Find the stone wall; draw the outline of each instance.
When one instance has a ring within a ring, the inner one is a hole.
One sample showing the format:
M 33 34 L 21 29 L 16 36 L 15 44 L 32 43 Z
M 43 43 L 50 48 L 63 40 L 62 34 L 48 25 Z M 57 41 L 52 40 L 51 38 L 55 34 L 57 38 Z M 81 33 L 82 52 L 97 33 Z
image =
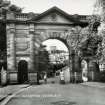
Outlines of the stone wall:
M 56 14 L 57 16 L 56 15 L 57 20 L 56 20 L 59 24 L 54 23 L 54 20 L 52 21 L 51 15 L 45 17 L 37 22 L 31 22 L 25 21 L 28 19 L 28 15 L 27 14 L 21 15 L 17 15 L 12 13 L 8 13 L 7 16 L 7 56 L 8 74 L 8 79 L 11 83 L 14 82 L 18 82 L 18 64 L 20 60 L 24 60 L 28 62 L 28 80 L 32 82 L 37 80 L 34 78 L 35 80 L 33 80 L 33 76 L 34 77 L 36 77 L 37 69 L 35 67 L 35 61 L 37 58 L 36 56 L 39 50 L 39 48 L 43 41 L 47 40 L 48 39 L 58 39 L 64 42 L 68 48 L 70 53 L 72 49 L 75 45 L 76 40 L 73 39 L 75 39 L 79 36 L 78 35 L 76 32 L 77 26 L 73 26 L 73 22 L 69 21 L 63 16 Z M 49 21 L 51 22 L 53 23 L 49 23 Z M 81 29 L 80 26 L 79 28 Z M 75 32 L 73 33 L 74 30 Z M 44 24 L 43 22 L 44 20 Z M 70 24 L 67 24 L 68 23 Z

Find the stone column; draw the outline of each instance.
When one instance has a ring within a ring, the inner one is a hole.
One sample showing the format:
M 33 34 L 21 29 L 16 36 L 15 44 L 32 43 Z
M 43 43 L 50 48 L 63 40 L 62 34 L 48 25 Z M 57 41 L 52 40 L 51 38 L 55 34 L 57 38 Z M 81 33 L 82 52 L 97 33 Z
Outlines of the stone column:
M 35 54 L 34 41 L 34 31 L 30 31 L 30 57 L 29 68 L 30 72 L 34 72 L 35 70 L 35 65 L 34 67 L 35 63 Z
M 70 79 L 69 83 L 70 81 L 71 83 L 72 73 L 72 60 L 70 46 L 68 50 L 69 50 L 69 66 L 68 64 L 69 67 Z
M 15 43 L 16 45 L 15 38 L 15 24 L 11 23 L 10 25 L 9 23 L 9 28 L 7 30 L 7 45 L 9 42 L 9 48 L 6 48 L 10 50 L 8 51 L 7 49 L 7 55 L 8 53 L 7 58 L 7 63 L 8 69 L 7 67 L 8 71 L 8 79 L 10 83 L 17 83 L 17 76 L 16 63 L 16 47 Z
M 10 32 L 11 35 L 9 36 L 11 37 L 10 40 L 10 50 L 11 64 L 11 71 L 16 71 L 16 51 L 15 38 L 15 30 L 13 29 L 11 29 Z
M 89 68 L 89 59 L 86 59 L 87 65 L 87 76 L 89 82 L 89 71 L 90 73 Z
M 75 60 L 74 62 L 75 54 L 74 50 L 71 50 L 71 66 L 72 64 L 71 69 L 71 73 L 70 82 L 73 83 L 74 81 L 74 66 Z
M 35 67 L 35 58 L 36 60 L 35 53 L 35 37 L 34 24 L 30 24 L 29 30 L 30 38 L 30 57 L 29 66 L 29 70 L 28 77 L 30 84 L 34 84 L 37 83 L 37 71 Z

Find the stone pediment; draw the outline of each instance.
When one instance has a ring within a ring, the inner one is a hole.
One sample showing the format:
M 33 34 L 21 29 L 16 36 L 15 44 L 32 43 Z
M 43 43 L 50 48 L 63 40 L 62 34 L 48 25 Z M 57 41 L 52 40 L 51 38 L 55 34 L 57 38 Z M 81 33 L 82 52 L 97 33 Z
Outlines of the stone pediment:
M 59 14 L 55 12 L 54 13 L 50 13 L 50 14 L 46 16 L 41 19 L 40 19 L 36 22 L 44 22 L 57 23 L 69 23 L 73 24 L 73 22 L 67 19 Z
M 40 14 L 36 17 L 31 20 L 36 22 L 43 23 L 66 23 L 64 24 L 68 23 L 66 24 L 72 24 L 77 22 L 77 20 L 76 20 L 71 16 L 73 15 L 70 15 L 60 9 L 56 7 L 52 7 L 54 8 L 51 8 L 48 10 Z

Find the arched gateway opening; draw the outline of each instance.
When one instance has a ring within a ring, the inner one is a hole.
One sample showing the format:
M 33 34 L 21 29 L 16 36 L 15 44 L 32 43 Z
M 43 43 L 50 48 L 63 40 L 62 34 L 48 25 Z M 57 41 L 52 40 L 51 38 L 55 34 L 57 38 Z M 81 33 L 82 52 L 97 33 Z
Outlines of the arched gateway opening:
M 33 36 L 37 37 L 37 39 L 39 42 L 37 43 L 40 43 L 39 45 L 43 44 L 41 43 L 43 42 L 49 39 L 55 39 L 59 40 L 65 44 L 68 49 L 68 57 L 69 55 L 68 66 L 67 64 L 69 71 L 70 77 L 70 81 L 73 82 L 80 82 L 82 81 L 82 77 L 81 62 L 80 57 L 77 55 L 79 54 L 75 55 L 74 48 L 76 46 L 72 46 L 73 44 L 71 43 L 75 43 L 77 40 L 74 39 L 74 40 L 70 37 L 74 36 L 69 32 L 72 32 L 72 30 L 70 31 L 61 30 L 59 31 L 53 30 L 53 31 L 51 30 L 39 32 L 41 30 L 37 30 L 35 34 L 34 32 Z M 38 45 L 38 48 L 35 46 L 35 49 L 39 49 L 40 49 Z M 33 42 L 35 43 L 36 46 L 36 43 L 37 42 Z M 33 49 L 32 49 L 33 51 L 35 50 Z M 34 38 L 34 37 L 31 37 L 33 38 Z M 36 41 L 36 38 L 35 40 Z
M 28 80 L 28 65 L 27 61 L 23 60 L 21 60 L 18 64 L 18 83 L 26 83 Z
M 47 40 L 42 43 L 45 48 L 44 48 L 48 53 L 49 54 L 45 57 L 44 55 L 43 59 L 46 59 L 48 55 L 49 60 L 48 58 L 48 65 L 50 66 L 46 67 L 45 71 L 47 71 L 48 77 L 49 79 L 52 78 L 54 79 L 54 82 L 58 83 L 60 73 L 61 69 L 63 70 L 65 78 L 65 81 L 68 82 L 70 81 L 70 73 L 69 64 L 70 66 L 69 58 L 70 60 L 69 56 L 70 58 L 69 53 L 69 51 L 67 47 L 64 42 L 61 41 L 57 39 L 49 39 Z M 46 70 L 47 69 L 49 70 Z

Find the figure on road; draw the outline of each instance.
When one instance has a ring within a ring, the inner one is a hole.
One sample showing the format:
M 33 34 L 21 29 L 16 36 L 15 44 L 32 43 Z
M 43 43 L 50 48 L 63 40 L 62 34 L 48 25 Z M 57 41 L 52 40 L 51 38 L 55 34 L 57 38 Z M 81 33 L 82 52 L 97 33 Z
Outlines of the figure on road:
M 60 75 L 60 83 L 63 84 L 65 83 L 64 77 L 64 73 L 61 68 Z
M 45 72 L 44 77 L 44 81 L 46 85 L 47 82 L 47 73 Z

